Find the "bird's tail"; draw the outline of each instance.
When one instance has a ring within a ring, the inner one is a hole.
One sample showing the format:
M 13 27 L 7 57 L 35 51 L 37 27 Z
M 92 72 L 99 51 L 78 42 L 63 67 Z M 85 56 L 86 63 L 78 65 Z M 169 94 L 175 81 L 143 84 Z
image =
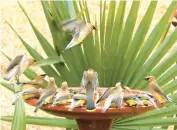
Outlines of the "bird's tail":
M 96 99 L 96 104 L 98 104 L 100 102 L 101 98 L 100 97 L 97 101 Z
M 57 105 L 59 101 L 56 99 L 55 99 L 53 103 L 53 105 Z
M 7 81 L 8 81 L 14 76 L 17 74 L 17 70 L 15 69 L 14 69 L 10 72 L 9 73 L 6 77 L 2 78 Z
M 105 102 L 104 105 L 103 109 L 102 110 L 103 113 L 106 112 L 107 109 L 111 106 L 112 98 L 110 98 L 108 97 Z
M 135 101 L 140 105 L 143 107 L 145 107 L 145 106 L 141 100 L 137 97 L 135 97 Z
M 66 47 L 63 51 L 63 52 L 67 50 L 76 45 L 76 41 L 73 39 L 71 41 Z
M 119 98 L 116 100 L 116 105 L 120 110 L 122 107 L 122 105 L 123 97 Z
M 44 100 L 42 100 L 38 102 L 34 111 L 35 112 L 37 112 L 40 106 L 42 105 L 43 101 Z
M 87 110 L 94 110 L 96 108 L 95 105 L 93 94 L 94 93 L 92 89 L 93 88 L 89 88 L 86 93 L 87 99 Z
M 15 94 L 15 98 L 12 104 L 13 105 L 15 105 L 20 98 L 22 97 L 23 93 L 23 91 L 20 91 Z
M 171 98 L 167 96 L 166 95 L 166 99 L 170 102 L 177 103 L 177 102 L 176 102 Z
M 151 97 L 149 100 L 154 107 L 159 110 L 158 106 L 157 105 Z
M 76 106 L 77 108 L 78 102 L 78 100 L 73 99 L 71 104 L 68 110 L 68 111 L 72 111 Z

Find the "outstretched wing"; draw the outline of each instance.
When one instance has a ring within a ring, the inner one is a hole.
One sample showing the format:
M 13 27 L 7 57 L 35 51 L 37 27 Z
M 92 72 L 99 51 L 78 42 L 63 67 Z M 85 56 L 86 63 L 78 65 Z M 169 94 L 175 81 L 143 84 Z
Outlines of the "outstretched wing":
M 71 19 L 63 21 L 61 25 L 62 25 L 62 29 L 67 32 L 71 33 L 73 37 L 77 32 L 79 32 L 85 25 L 86 27 L 86 22 L 78 18 L 73 18 L 75 19 Z

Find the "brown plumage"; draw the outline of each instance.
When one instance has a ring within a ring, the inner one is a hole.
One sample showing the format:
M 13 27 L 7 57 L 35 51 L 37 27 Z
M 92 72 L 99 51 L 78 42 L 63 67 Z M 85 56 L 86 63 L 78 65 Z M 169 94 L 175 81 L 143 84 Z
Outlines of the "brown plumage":
M 54 96 L 56 93 L 56 87 L 55 80 L 52 76 L 51 78 L 50 76 L 48 86 L 46 90 L 44 90 L 46 91 L 42 93 L 37 104 L 35 109 L 34 112 L 38 112 L 37 111 L 39 108 L 43 103 L 46 99 L 47 98 L 51 96 Z
M 145 78 L 146 81 L 147 79 L 148 83 L 149 90 L 156 99 L 161 102 L 161 101 L 165 100 L 172 101 L 172 99 L 166 96 L 162 89 L 160 88 L 156 81 L 155 77 L 153 76 L 149 76 Z

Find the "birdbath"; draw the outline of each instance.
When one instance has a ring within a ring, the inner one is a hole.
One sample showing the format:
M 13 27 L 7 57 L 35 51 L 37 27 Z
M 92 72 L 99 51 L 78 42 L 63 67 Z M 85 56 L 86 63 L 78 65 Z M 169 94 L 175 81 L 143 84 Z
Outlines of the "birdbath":
M 53 106 L 53 105 L 49 103 L 50 104 L 43 105 L 39 108 L 50 114 L 62 117 L 72 118 L 75 119 L 78 125 L 79 130 L 100 130 L 98 129 L 106 130 L 110 130 L 111 128 L 113 118 L 114 119 L 126 118 L 138 115 L 154 109 L 156 108 L 150 104 L 146 105 L 148 106 L 143 107 L 138 105 L 135 107 L 130 107 L 126 106 L 121 109 L 119 109 L 115 106 L 111 106 L 105 113 L 102 112 L 102 108 L 103 106 L 101 103 L 96 106 L 96 110 L 92 111 L 87 111 L 86 109 L 86 105 L 82 106 L 83 107 L 74 108 L 73 111 L 68 111 L 68 109 L 70 105 L 70 103 L 65 104 L 63 105 L 59 105 Z M 37 104 L 38 100 L 37 98 L 33 98 L 25 100 L 26 103 L 31 105 L 34 106 Z M 131 93 L 138 94 L 144 94 L 148 93 L 147 91 L 133 90 L 131 90 Z M 166 102 L 165 101 L 160 103 L 158 102 L 156 102 L 156 103 L 159 108 L 164 106 Z M 107 89 L 104 88 L 98 88 L 99 92 L 102 93 Z M 78 88 L 72 88 L 74 91 L 74 89 L 78 90 Z M 127 91 L 123 92 L 126 93 L 126 92 Z

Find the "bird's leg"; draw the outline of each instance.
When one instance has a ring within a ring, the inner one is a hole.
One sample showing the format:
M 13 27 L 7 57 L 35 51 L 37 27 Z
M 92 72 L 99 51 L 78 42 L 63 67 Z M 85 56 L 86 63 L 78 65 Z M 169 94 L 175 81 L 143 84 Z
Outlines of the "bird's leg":
M 19 76 L 17 75 L 15 76 L 16 84 L 17 84 L 21 83 L 19 81 Z

